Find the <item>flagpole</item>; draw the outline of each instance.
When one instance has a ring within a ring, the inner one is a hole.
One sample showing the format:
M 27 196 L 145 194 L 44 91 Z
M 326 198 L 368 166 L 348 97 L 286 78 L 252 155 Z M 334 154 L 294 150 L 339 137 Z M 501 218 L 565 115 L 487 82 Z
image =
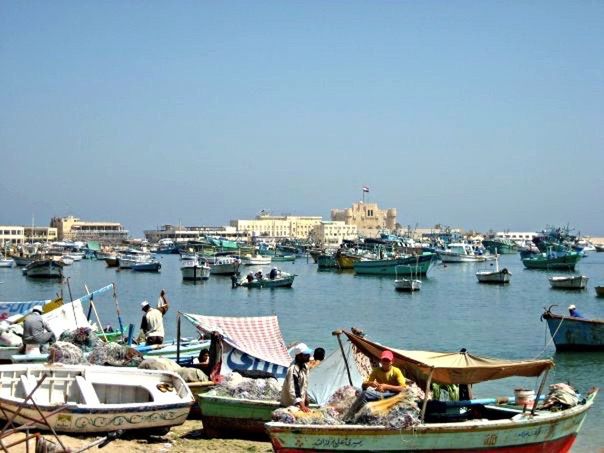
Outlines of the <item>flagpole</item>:
M 363 187 L 362 189 L 362 202 L 364 205 L 365 201 L 365 191 Z

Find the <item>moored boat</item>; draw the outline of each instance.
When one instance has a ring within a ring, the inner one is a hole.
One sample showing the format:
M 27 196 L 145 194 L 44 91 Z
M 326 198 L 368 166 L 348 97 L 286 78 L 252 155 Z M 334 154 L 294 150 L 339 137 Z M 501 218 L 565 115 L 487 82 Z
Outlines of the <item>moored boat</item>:
M 403 278 L 399 279 L 396 279 L 394 282 L 395 289 L 398 291 L 404 291 L 408 292 L 419 291 L 422 285 L 422 281 L 417 279 L 407 278 Z
M 264 424 L 275 452 L 325 451 L 369 451 L 452 452 L 478 451 L 485 452 L 520 452 L 569 451 L 597 394 L 597 389 L 592 389 L 581 402 L 574 401 L 563 408 L 552 408 L 532 402 L 528 411 L 526 406 L 497 404 L 494 400 L 437 402 L 433 406 L 428 399 L 422 403 L 418 419 L 400 427 L 351 424 L 326 425 L 274 422 Z M 469 385 L 490 380 L 518 376 L 533 377 L 544 376 L 534 401 L 539 401 L 547 372 L 554 364 L 549 360 L 509 361 L 474 356 L 464 351 L 457 353 L 443 353 L 424 351 L 406 351 L 389 348 L 360 336 L 344 332 L 359 351 L 375 360 L 385 348 L 394 353 L 393 363 L 427 390 L 433 382 L 446 385 L 457 384 Z M 452 410 L 443 414 L 441 406 Z
M 284 272 L 279 272 L 277 276 L 273 278 L 268 277 L 268 276 L 260 278 L 255 278 L 251 280 L 243 279 L 239 284 L 239 286 L 250 288 L 264 288 L 291 287 L 297 275 Z
M 542 315 L 542 319 L 546 319 L 556 350 L 561 352 L 566 351 L 600 351 L 604 350 L 604 320 L 593 320 L 568 316 L 559 315 L 551 312 L 552 305 Z
M 14 259 L 10 258 L 5 258 L 1 256 L 0 257 L 0 268 L 10 268 L 15 264 Z
M 553 276 L 548 278 L 549 281 L 552 288 L 557 289 L 572 289 L 576 290 L 585 289 L 587 285 L 589 278 L 583 275 L 576 275 L 572 276 Z
M 23 274 L 30 278 L 59 278 L 59 279 L 63 277 L 63 263 L 55 261 L 51 259 L 44 259 L 42 260 L 38 260 L 31 263 L 24 267 Z
M 318 269 L 324 270 L 325 269 L 337 269 L 338 265 L 335 257 L 333 253 L 323 253 L 316 256 L 316 261 L 318 265 Z
M 533 255 L 522 259 L 524 266 L 529 269 L 553 270 L 574 271 L 577 262 L 581 259 L 581 255 L 576 252 L 564 252 L 560 253 L 542 253 Z
M 56 432 L 73 433 L 86 433 L 152 429 L 157 433 L 183 423 L 186 419 L 193 402 L 193 396 L 184 381 L 177 374 L 166 371 L 156 371 L 126 368 L 79 365 L 18 364 L 0 366 L 0 403 L 3 409 L 1 417 L 13 416 L 17 425 L 40 419 L 39 409 L 47 424 L 36 422 L 35 426 L 40 429 L 53 428 Z M 31 394 L 33 401 L 26 401 L 26 396 Z
M 426 275 L 433 264 L 437 259 L 437 254 L 429 252 L 425 252 L 420 255 L 410 255 L 403 257 L 377 260 L 363 259 L 354 263 L 354 269 L 356 274 L 389 275 L 393 276 L 400 275 Z
M 205 263 L 201 263 L 196 259 L 191 260 L 186 260 L 182 262 L 181 267 L 181 271 L 183 280 L 190 281 L 205 280 L 209 279 L 211 269 L 209 265 Z
M 241 256 L 241 264 L 248 266 L 259 265 L 267 265 L 271 263 L 272 257 L 267 255 L 263 256 L 264 255 L 253 255 L 249 254 Z
M 604 286 L 596 286 L 595 288 L 596 296 L 599 297 L 604 297 Z
M 238 258 L 227 256 L 217 257 L 210 265 L 210 273 L 216 275 L 233 275 L 238 273 L 241 262 Z
M 507 268 L 499 269 L 499 261 L 496 257 L 496 271 L 480 271 L 476 272 L 476 277 L 480 283 L 501 284 L 509 283 L 511 275 Z
M 476 254 L 470 244 L 460 243 L 452 243 L 444 250 L 439 252 L 439 254 L 443 263 L 477 262 L 482 262 L 486 260 L 485 256 Z
M 148 261 L 143 261 L 132 264 L 131 269 L 138 272 L 159 272 L 161 268 L 161 263 L 156 260 L 152 259 Z
M 513 240 L 505 238 L 501 238 L 495 237 L 496 238 L 486 239 L 482 241 L 483 246 L 492 254 L 513 254 L 518 252 L 518 246 Z

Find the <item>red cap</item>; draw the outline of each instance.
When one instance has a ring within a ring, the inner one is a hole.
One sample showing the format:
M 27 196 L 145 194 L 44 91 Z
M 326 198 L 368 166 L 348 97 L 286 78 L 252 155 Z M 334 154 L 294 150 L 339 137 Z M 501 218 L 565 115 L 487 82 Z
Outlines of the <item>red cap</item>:
M 388 360 L 391 362 L 392 362 L 394 357 L 392 352 L 388 350 L 385 350 L 381 353 L 380 360 Z

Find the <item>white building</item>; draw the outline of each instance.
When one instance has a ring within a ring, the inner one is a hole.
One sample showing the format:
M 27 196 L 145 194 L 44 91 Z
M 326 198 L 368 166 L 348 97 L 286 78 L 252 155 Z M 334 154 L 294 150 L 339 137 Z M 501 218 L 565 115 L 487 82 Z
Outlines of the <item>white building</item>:
M 128 230 L 125 230 L 120 223 L 116 222 L 83 221 L 73 216 L 55 217 L 51 219 L 51 227 L 57 228 L 58 240 L 84 241 L 93 240 L 109 243 L 118 243 L 128 238 Z
M 506 231 L 504 232 L 497 232 L 496 235 L 497 238 L 501 238 L 510 239 L 519 243 L 523 243 L 527 241 L 532 241 L 532 239 L 536 237 L 540 234 L 536 232 L 516 232 Z
M 354 240 L 358 238 L 358 229 L 356 225 L 351 225 L 347 224 L 343 221 L 322 221 L 314 227 L 311 234 L 311 238 L 314 242 L 323 246 L 331 246 L 336 247 L 340 245 L 343 240 Z
M 307 239 L 311 233 L 312 229 L 322 221 L 322 216 L 286 216 L 258 215 L 254 220 L 231 220 L 230 225 L 235 228 L 237 232 L 248 237 L 259 237 L 286 238 Z
M 25 243 L 25 228 L 22 226 L 14 226 L 0 225 L 0 246 L 4 247 L 5 246 L 21 244 Z
M 183 226 L 165 225 L 155 230 L 144 230 L 145 239 L 152 243 L 156 243 L 162 239 L 170 239 L 176 243 L 185 243 L 191 241 L 199 241 L 205 236 L 213 236 L 222 237 L 230 239 L 237 239 L 239 234 L 236 228 L 231 226 Z

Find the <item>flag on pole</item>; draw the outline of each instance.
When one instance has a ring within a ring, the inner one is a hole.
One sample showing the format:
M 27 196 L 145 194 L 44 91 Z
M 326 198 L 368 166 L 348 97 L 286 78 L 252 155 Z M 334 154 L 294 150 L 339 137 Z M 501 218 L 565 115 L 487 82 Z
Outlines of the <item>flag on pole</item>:
M 369 188 L 367 186 L 363 186 L 362 189 L 362 191 L 367 193 L 369 192 Z

